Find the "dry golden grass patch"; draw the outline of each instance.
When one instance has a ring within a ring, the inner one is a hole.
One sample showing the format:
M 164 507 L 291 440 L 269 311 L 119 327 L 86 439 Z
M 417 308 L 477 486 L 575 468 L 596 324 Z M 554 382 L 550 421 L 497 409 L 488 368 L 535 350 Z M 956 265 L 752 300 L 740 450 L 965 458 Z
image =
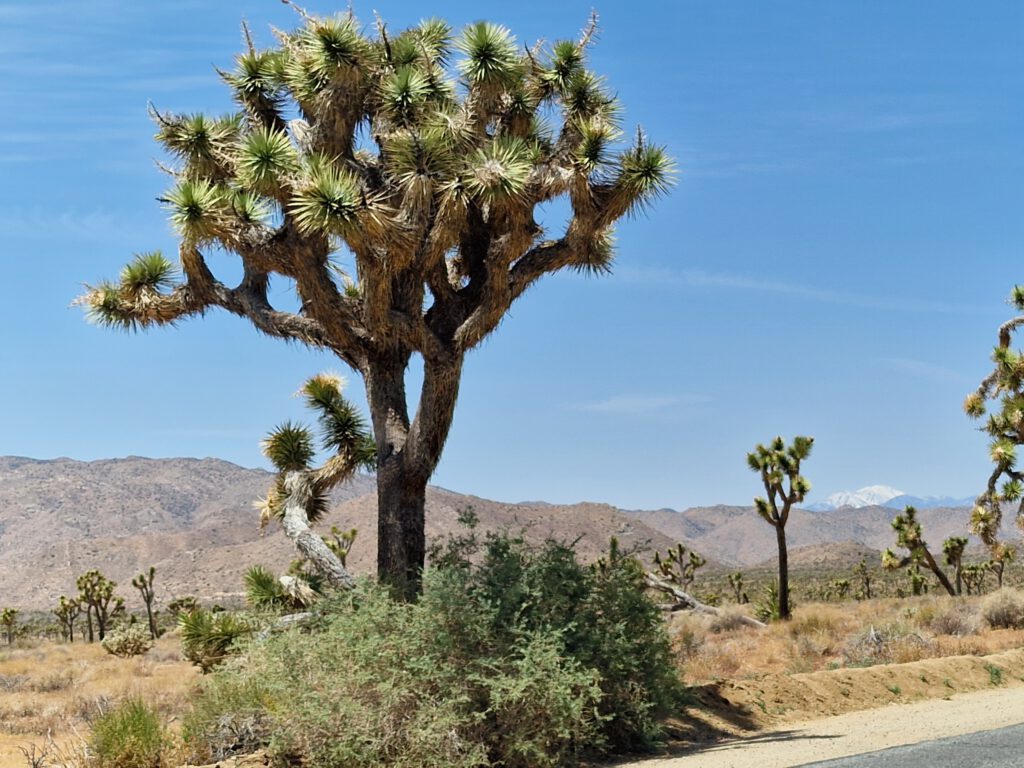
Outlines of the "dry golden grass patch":
M 945 595 L 903 599 L 889 598 L 858 602 L 802 604 L 796 607 L 791 621 L 771 623 L 766 629 L 743 627 L 727 616 L 719 618 L 686 613 L 675 616 L 670 627 L 676 652 L 686 682 L 697 685 L 717 680 L 754 679 L 770 674 L 792 674 L 963 655 L 985 655 L 1024 646 L 1024 629 L 990 629 L 980 617 L 981 598 L 971 597 L 952 599 Z
M 164 636 L 146 656 L 124 659 L 110 655 L 98 644 L 65 644 L 45 642 L 31 648 L 0 649 L 0 768 L 27 765 L 19 747 L 42 746 L 50 736 L 60 743 L 88 733 L 90 722 L 113 705 L 129 696 L 141 696 L 170 721 L 185 710 L 198 675 L 197 669 L 181 658 L 179 638 Z

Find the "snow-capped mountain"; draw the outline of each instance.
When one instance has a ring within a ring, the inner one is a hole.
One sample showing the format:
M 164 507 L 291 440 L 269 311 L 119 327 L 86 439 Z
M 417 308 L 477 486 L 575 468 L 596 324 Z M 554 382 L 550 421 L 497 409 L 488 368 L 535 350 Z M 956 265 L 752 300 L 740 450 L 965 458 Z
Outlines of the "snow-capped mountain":
M 832 494 L 822 502 L 806 505 L 806 509 L 813 511 L 830 511 L 842 508 L 859 508 L 873 506 L 883 506 L 895 509 L 901 509 L 908 505 L 923 509 L 942 507 L 960 507 L 973 505 L 973 497 L 966 498 L 938 497 L 933 496 L 923 497 L 912 496 L 889 486 L 875 485 L 852 491 L 845 491 Z

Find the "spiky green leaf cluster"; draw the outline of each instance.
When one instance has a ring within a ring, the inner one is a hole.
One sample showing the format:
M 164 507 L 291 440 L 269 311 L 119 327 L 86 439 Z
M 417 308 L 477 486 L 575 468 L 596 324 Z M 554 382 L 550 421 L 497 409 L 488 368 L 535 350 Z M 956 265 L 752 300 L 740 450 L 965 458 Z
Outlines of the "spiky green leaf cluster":
M 800 474 L 801 462 L 809 457 L 814 441 L 813 437 L 797 436 L 788 447 L 781 436 L 777 436 L 767 445 L 759 444 L 746 457 L 748 469 L 760 475 L 768 494 L 767 498 L 759 497 L 755 499 L 755 508 L 759 515 L 774 525 L 785 525 L 785 518 L 792 504 L 802 502 L 811 488 L 810 482 Z
M 290 203 L 290 211 L 299 227 L 306 233 L 344 236 L 358 225 L 358 214 L 361 208 L 362 194 L 358 184 L 352 176 L 340 170 L 330 163 L 319 164 L 313 171 L 306 184 L 297 190 Z
M 370 437 L 366 423 L 356 407 L 342 395 L 343 380 L 339 377 L 327 374 L 320 374 L 309 379 L 301 391 L 308 407 L 317 412 L 324 449 L 349 458 L 354 467 L 373 468 L 376 457 L 376 448 Z
M 264 454 L 281 473 L 309 470 L 316 452 L 311 431 L 307 428 L 289 421 L 275 427 L 262 442 L 261 447 Z

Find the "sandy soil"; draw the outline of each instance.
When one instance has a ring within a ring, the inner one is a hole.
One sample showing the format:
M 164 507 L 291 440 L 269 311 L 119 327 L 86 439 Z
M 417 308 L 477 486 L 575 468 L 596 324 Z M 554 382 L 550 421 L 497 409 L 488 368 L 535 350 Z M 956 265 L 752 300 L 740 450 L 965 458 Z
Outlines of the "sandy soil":
M 1024 723 L 1024 649 L 983 657 L 955 657 L 859 669 L 847 669 L 723 684 L 700 692 L 702 704 L 690 710 L 700 725 L 690 729 L 691 746 L 678 750 L 676 756 L 621 763 L 639 768 L 747 768 L 782 768 L 929 740 Z M 814 717 L 815 712 L 842 713 L 827 717 Z M 742 702 L 755 702 L 753 709 Z

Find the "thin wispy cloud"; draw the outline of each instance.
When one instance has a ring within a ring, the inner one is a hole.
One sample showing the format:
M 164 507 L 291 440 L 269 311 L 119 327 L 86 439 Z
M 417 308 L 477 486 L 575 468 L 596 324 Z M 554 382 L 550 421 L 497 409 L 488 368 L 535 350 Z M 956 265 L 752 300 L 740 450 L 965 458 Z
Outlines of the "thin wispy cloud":
M 694 289 L 722 289 L 784 295 L 815 302 L 877 310 L 923 313 L 974 314 L 992 314 L 992 308 L 950 302 L 925 300 L 888 295 L 845 292 L 810 285 L 764 278 L 724 273 L 716 273 L 698 269 L 675 270 L 664 268 L 624 267 L 616 272 L 618 277 L 628 282 L 645 283 Z
M 941 365 L 911 358 L 879 358 L 877 361 L 882 367 L 895 374 L 934 381 L 962 384 L 968 384 L 972 381 L 971 377 L 963 373 Z
M 699 395 L 625 394 L 619 394 L 601 400 L 577 403 L 570 406 L 571 410 L 581 411 L 593 413 L 616 414 L 636 414 L 667 410 L 680 407 L 701 405 L 710 402 L 711 398 Z

